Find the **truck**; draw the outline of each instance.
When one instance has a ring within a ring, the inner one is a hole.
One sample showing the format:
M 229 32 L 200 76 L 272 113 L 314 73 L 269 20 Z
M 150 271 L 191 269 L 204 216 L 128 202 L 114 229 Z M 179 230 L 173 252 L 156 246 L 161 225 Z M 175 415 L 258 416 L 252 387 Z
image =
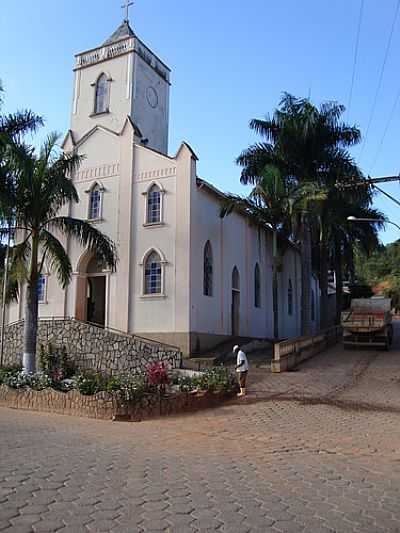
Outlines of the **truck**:
M 341 323 L 343 330 L 343 344 L 345 348 L 366 346 L 373 347 L 381 347 L 388 351 L 393 339 L 393 331 L 391 307 L 391 299 L 382 297 L 374 297 L 370 298 L 362 298 L 352 299 L 350 309 L 341 313 Z

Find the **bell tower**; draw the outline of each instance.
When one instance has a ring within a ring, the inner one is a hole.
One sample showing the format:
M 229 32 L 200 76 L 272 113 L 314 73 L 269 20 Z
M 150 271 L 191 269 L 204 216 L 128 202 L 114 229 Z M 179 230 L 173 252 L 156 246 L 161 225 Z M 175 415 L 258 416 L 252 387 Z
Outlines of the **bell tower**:
M 129 116 L 135 127 L 137 136 L 142 144 L 167 155 L 168 148 L 170 69 L 137 37 L 129 23 L 128 10 L 132 3 L 127 0 L 123 8 L 127 10 L 124 20 L 116 30 L 102 45 L 76 55 L 74 89 L 71 122 L 72 134 L 77 142 L 96 126 L 101 126 L 119 134 Z

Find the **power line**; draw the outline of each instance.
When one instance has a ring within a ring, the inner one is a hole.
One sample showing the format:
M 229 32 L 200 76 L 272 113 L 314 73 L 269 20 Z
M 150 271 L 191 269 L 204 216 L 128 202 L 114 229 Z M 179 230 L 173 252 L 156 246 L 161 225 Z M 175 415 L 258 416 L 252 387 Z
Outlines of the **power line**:
M 352 100 L 355 78 L 357 62 L 359 46 L 360 36 L 361 31 L 362 19 L 364 7 L 364 1 L 366 0 L 361 0 L 358 21 L 358 25 L 357 29 L 355 49 L 354 56 L 353 67 L 350 91 L 347 109 L 347 122 L 349 119 L 350 111 Z
M 357 177 L 355 177 L 349 182 L 344 183 L 339 181 L 336 184 L 336 186 L 339 190 L 352 189 L 360 187 L 366 187 L 373 186 L 377 183 L 386 183 L 395 181 L 400 182 L 400 174 L 396 176 L 388 176 L 376 177 L 376 178 L 368 176 L 367 178 L 360 179 Z
M 365 179 L 359 179 L 355 177 L 351 183 L 345 183 L 337 182 L 336 187 L 340 190 L 350 189 L 355 189 L 359 187 L 372 187 L 372 189 L 375 189 L 395 203 L 400 207 L 400 201 L 376 185 L 378 183 L 384 183 L 397 181 L 400 182 L 400 174 L 396 176 L 385 176 L 377 178 L 373 178 L 369 177 Z
M 363 143 L 361 148 L 360 157 L 361 157 L 365 148 L 366 142 L 372 121 L 374 116 L 379 95 L 382 83 L 387 61 L 389 54 L 390 49 L 395 27 L 397 21 L 400 5 L 400 0 L 398 0 L 397 3 L 393 19 L 390 33 L 386 48 L 383 62 L 374 99 L 368 123 L 367 129 L 365 134 Z
M 385 139 L 390 126 L 394 117 L 394 115 L 400 99 L 400 89 L 399 89 L 397 94 L 393 105 L 389 116 L 380 142 L 377 149 L 370 168 L 372 174 L 373 171 L 379 156 Z

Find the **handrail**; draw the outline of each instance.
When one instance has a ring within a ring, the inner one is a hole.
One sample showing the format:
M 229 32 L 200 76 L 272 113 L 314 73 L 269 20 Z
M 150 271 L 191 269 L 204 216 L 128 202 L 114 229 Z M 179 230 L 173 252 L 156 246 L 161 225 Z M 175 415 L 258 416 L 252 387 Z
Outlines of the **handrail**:
M 49 321 L 53 322 L 70 321 L 85 324 L 89 326 L 98 328 L 99 330 L 106 331 L 120 335 L 130 339 L 137 340 L 140 342 L 145 342 L 150 343 L 172 350 L 181 352 L 181 348 L 177 346 L 172 345 L 152 339 L 147 338 L 133 334 L 128 333 L 108 326 L 103 326 L 91 322 L 79 320 L 74 317 L 62 316 L 50 316 L 48 317 L 42 316 L 37 319 L 41 322 Z M 21 319 L 8 324 L 7 323 L 6 328 L 20 324 L 24 324 L 24 319 Z M 1 325 L 0 328 L 1 331 Z

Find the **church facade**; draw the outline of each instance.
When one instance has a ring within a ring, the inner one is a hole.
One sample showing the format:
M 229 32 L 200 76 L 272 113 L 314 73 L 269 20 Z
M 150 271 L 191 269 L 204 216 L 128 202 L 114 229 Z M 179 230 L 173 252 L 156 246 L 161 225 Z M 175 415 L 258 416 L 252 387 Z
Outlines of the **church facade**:
M 71 317 L 179 346 L 187 356 L 208 349 L 232 337 L 273 338 L 272 281 L 272 236 L 269 230 L 257 227 L 244 214 L 235 213 L 221 220 L 219 215 L 223 194 L 197 174 L 197 156 L 188 144 L 182 143 L 174 157 L 168 154 L 170 69 L 135 35 L 126 19 L 112 36 L 100 46 L 76 56 L 71 125 L 63 143 L 64 151 L 73 150 L 85 156 L 82 165 L 73 177 L 81 201 L 65 209 L 68 215 L 89 220 L 117 244 L 119 261 L 115 272 L 108 271 L 88 252 L 72 241 L 64 242 L 74 269 L 72 284 L 65 290 L 61 289 L 51 271 L 45 271 L 39 283 L 40 317 Z M 281 338 L 300 335 L 301 295 L 301 267 L 298 249 L 288 244 L 279 278 L 279 334 Z M 319 324 L 319 289 L 317 279 L 312 278 L 312 317 L 315 331 Z M 23 318 L 23 291 L 19 303 L 10 306 L 8 320 L 12 322 Z

